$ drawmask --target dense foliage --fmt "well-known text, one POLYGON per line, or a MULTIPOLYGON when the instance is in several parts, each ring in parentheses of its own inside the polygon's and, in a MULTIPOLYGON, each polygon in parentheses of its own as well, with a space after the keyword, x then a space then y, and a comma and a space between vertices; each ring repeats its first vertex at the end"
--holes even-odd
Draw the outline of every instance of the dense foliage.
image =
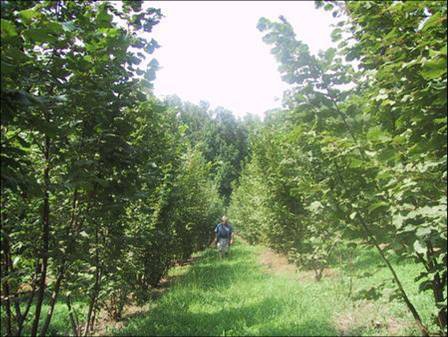
MULTIPOLYGON (((209 163, 211 155, 186 133, 194 123, 178 117, 179 109, 154 99, 150 90, 158 62, 152 59, 144 72, 139 65, 158 45, 152 38, 145 38, 162 17, 160 11, 153 8, 144 9, 140 1, 108 2, 2 1, 1 32, 1 84, 2 106, 1 141, 1 282, 2 335, 40 335, 53 334, 50 323, 57 303, 62 301, 67 305, 73 335, 88 335, 93 329, 100 309, 105 309, 118 321, 125 304, 131 300, 143 301, 175 262, 187 259, 193 252, 204 248, 210 241, 212 226, 223 213, 223 202, 213 173, 215 162, 209 163), (86 303, 85 317, 80 317, 74 306, 74 301, 86 303)), ((224 138, 220 146, 229 146, 224 138)))
POLYGON ((447 241, 446 230, 447 210, 446 187, 447 168, 446 83, 447 79, 446 2, 382 2, 365 1, 361 2, 317 2, 317 6, 332 11, 337 20, 332 36, 339 46, 312 56, 307 45, 297 39, 290 24, 282 16, 277 23, 261 18, 257 27, 264 33, 264 42, 274 45, 272 52, 279 62, 282 78, 292 86, 285 96, 286 110, 271 114, 252 142, 252 161, 244 168, 239 186, 232 196, 231 215, 251 242, 263 242, 278 250, 286 253, 301 266, 315 268, 316 278, 320 278, 335 246, 343 243, 349 247, 360 243, 375 247, 392 273, 399 297, 406 303, 423 335, 429 335, 427 326, 409 299, 389 259, 393 255, 406 259, 412 258, 422 265, 422 273, 416 280, 421 291, 432 291, 435 303, 434 314, 441 333, 446 335, 447 265, 447 241))
POLYGON ((88 335, 93 331, 101 309, 119 321, 126 302, 146 303, 151 289, 158 286, 170 267, 209 245, 212 227, 229 203, 231 220, 250 243, 261 242, 287 255, 301 267, 313 269, 319 281, 334 252, 342 247, 346 254, 355 254, 357 244, 374 248, 391 273, 397 291, 392 295, 403 300, 424 336, 437 325, 424 321, 402 285, 390 259, 414 261, 421 266, 422 272, 415 280, 420 290, 433 292, 434 318, 441 334, 446 334, 447 298, 447 198, 446 194, 447 156, 446 82, 447 78, 446 3, 438 1, 410 1, 316 2, 316 6, 332 12, 337 21, 331 38, 339 45, 315 55, 296 36, 290 24, 281 16, 278 22, 261 18, 258 27, 279 63, 282 78, 291 85, 284 98, 284 110, 270 111, 263 122, 249 116, 241 121, 225 108, 211 109, 205 101, 196 106, 172 96, 161 102, 150 91, 158 66, 156 59, 145 60, 159 45, 149 34, 162 18, 162 12, 139 1, 106 2, 90 1, 1 1, 1 327, 3 335, 53 335, 51 320, 58 303, 65 303, 73 335, 88 335), (82 314, 77 310, 79 301, 84 305, 82 314))
POLYGON ((187 102, 182 102, 178 97, 174 96, 166 99, 167 104, 176 109, 179 113, 179 118, 187 127, 184 133, 191 144, 196 144, 208 162, 212 163, 211 172, 216 183, 220 194, 224 199, 225 203, 228 204, 232 190, 232 182, 236 180, 240 175, 243 163, 248 154, 248 126, 250 115, 245 120, 241 120, 234 117, 232 112, 221 107, 214 109, 210 109, 208 102, 202 102, 198 105, 187 102))

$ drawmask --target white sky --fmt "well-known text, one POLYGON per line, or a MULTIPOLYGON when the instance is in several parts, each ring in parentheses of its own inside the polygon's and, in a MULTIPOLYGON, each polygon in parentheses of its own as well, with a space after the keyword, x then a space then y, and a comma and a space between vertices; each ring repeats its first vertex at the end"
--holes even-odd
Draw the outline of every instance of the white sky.
POLYGON ((230 110, 237 116, 242 116, 249 112, 263 117, 266 110, 281 106, 281 100, 286 84, 281 81, 274 56, 270 52, 270 46, 262 41, 262 33, 257 30, 256 26, 259 18, 264 16, 270 19, 277 19, 279 15, 284 15, 294 28, 298 38, 308 44, 313 53, 317 53, 319 49, 326 49, 332 45, 330 36, 331 30, 330 24, 334 23, 331 13, 314 9, 314 1, 150 1, 150 6, 161 9, 165 16, 153 30, 152 36, 162 46, 151 55, 158 60, 161 67, 154 82, 154 92, 159 97, 174 94, 178 95, 181 99, 196 103, 202 100, 209 102, 212 108, 222 106, 230 110))

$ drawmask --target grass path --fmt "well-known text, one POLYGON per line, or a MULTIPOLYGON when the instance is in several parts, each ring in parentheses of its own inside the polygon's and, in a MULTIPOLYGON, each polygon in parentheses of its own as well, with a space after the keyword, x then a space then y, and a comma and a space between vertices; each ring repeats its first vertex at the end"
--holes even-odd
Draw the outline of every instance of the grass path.
POLYGON ((308 289, 289 279, 263 273, 256 259, 258 247, 253 247, 238 242, 232 249, 232 257, 221 261, 218 259, 215 251, 209 250, 202 254, 186 273, 157 303, 147 316, 134 319, 123 329, 118 332, 119 335, 209 335, 217 336, 240 335, 333 335, 338 334, 331 322, 331 314, 328 310, 329 306, 321 307, 317 304, 325 300, 327 294, 308 289))
MULTIPOLYGON (((217 252, 210 249, 198 255, 194 263, 187 267, 175 268, 173 272, 178 273, 178 279, 162 297, 152 304, 148 314, 132 318, 123 329, 113 332, 117 335, 162 335, 177 336, 181 335, 218 336, 244 335, 261 336, 290 335, 294 336, 307 335, 341 335, 341 330, 335 322, 341 312, 356 311, 352 301, 347 298, 347 288, 345 284, 328 278, 320 282, 298 282, 298 278, 287 275, 267 273, 257 260, 264 248, 237 242, 232 248, 231 258, 220 260, 217 256, 217 252)), ((342 333, 356 335, 378 335, 391 334, 390 330, 385 330, 380 327, 369 327, 363 322, 363 328, 342 333)), ((372 313, 381 311, 381 315, 388 316, 384 303, 372 303, 367 309, 363 319, 370 320, 372 313)), ((397 330, 395 334, 400 335, 417 332, 407 329, 405 334, 403 330, 397 330)))

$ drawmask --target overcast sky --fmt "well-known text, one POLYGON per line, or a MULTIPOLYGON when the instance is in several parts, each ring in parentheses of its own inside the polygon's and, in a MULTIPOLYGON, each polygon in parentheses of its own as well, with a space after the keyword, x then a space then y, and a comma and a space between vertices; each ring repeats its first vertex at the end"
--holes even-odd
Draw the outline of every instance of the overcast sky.
POLYGON ((257 30, 256 26, 259 18, 263 16, 272 19, 277 19, 279 15, 284 15, 294 28, 298 38, 309 44, 311 51, 316 54, 319 49, 325 49, 331 46, 330 38, 332 18, 330 13, 314 9, 314 1, 155 1, 151 1, 150 5, 161 9, 165 16, 154 29, 152 35, 161 46, 153 55, 159 61, 161 68, 154 83, 154 91, 157 96, 176 94, 182 99, 195 103, 204 100, 209 102, 212 108, 222 106, 241 116, 249 112, 263 117, 266 110, 281 106, 281 97, 286 85, 281 80, 274 57, 270 53, 270 47, 262 41, 262 33, 257 30))

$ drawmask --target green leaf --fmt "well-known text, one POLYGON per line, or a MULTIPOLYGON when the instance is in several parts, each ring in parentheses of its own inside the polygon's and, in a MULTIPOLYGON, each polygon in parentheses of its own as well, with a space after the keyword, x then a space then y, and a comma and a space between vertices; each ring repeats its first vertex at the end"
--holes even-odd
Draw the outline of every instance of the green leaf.
POLYGON ((383 161, 386 162, 396 159, 398 155, 395 149, 387 148, 386 149, 380 152, 378 158, 383 161))
POLYGON ((32 20, 32 18, 36 17, 40 15, 41 14, 34 9, 32 8, 29 9, 23 10, 19 12, 19 16, 25 21, 29 21, 28 22, 32 20))
POLYGON ((357 158, 351 158, 350 163, 350 167, 354 168, 358 168, 363 166, 364 164, 365 163, 361 160, 357 158))
POLYGON ((75 30, 76 29, 76 25, 72 22, 63 22, 62 25, 62 29, 67 32, 71 32, 75 30))
POLYGON ((380 201, 376 202, 369 206, 368 210, 371 212, 381 207, 388 206, 388 205, 389 204, 384 201, 380 201))
POLYGON ((426 253, 426 247, 418 240, 417 239, 414 243, 414 249, 417 253, 422 254, 426 253))
POLYGON ((63 27, 59 22, 53 21, 45 24, 45 28, 49 33, 60 34, 64 32, 64 28, 63 27))
POLYGON ((432 289, 432 284, 431 280, 425 280, 419 284, 419 292, 421 292, 432 289))
POLYGON ((434 119, 433 122, 436 124, 440 124, 444 125, 447 124, 447 116, 445 116, 443 117, 434 119))
POLYGON ((332 42, 336 42, 342 38, 341 32, 342 34, 342 30, 341 28, 337 28, 335 29, 331 32, 331 36, 332 42))
POLYGON ((369 157, 373 157, 378 153, 375 151, 370 151, 366 150, 365 152, 369 157))
POLYGON ((432 59, 434 57, 438 57, 439 55, 447 57, 447 46, 445 46, 438 50, 430 49, 429 51, 429 55, 432 59))
POLYGON ((263 17, 261 17, 258 22, 257 24, 257 28, 259 31, 263 31, 267 29, 270 24, 270 21, 267 19, 263 17))
POLYGON ((110 27, 112 20, 112 15, 111 15, 107 13, 107 9, 105 6, 101 6, 99 10, 96 18, 98 22, 98 26, 102 28, 109 27, 110 27))
POLYGON ((323 207, 322 203, 318 201, 315 201, 311 203, 309 207, 310 211, 316 211, 321 208, 323 207))
POLYGON ((407 137, 402 134, 400 135, 395 136, 392 140, 394 144, 400 145, 405 143, 407 139, 405 138, 407 137))
POLYGON ((23 35, 28 39, 38 43, 49 42, 53 42, 56 40, 55 36, 51 36, 52 32, 49 30, 45 28, 33 28, 23 32, 23 35))
POLYGON ((439 25, 443 19, 443 17, 441 13, 438 12, 434 14, 427 20, 422 28, 422 31, 425 31, 431 28, 439 25))
POLYGON ((16 28, 14 24, 7 20, 1 19, 1 37, 4 38, 12 37, 17 36, 17 33, 16 28))
POLYGON ((425 237, 429 235, 431 233, 431 229, 426 227, 421 227, 419 228, 418 228, 416 232, 416 236, 422 238, 420 237, 425 237))
POLYGON ((402 226, 405 219, 402 215, 398 213, 399 214, 395 214, 392 219, 392 224, 398 229, 400 229, 402 226))
POLYGON ((438 78, 445 74, 447 72, 447 68, 446 59, 442 57, 438 57, 430 60, 423 65, 422 70, 420 73, 426 80, 430 80, 438 78))
POLYGON ((20 256, 16 256, 14 259, 12 264, 14 265, 12 266, 16 266, 19 261, 21 258, 20 256))
POLYGON ((5 63, 2 59, 1 64, 1 72, 3 75, 12 74, 16 72, 17 70, 17 66, 6 62, 5 63))
POLYGON ((379 127, 374 127, 370 128, 367 134, 367 139, 371 141, 374 141, 383 142, 391 140, 391 136, 385 131, 383 130, 379 127))

